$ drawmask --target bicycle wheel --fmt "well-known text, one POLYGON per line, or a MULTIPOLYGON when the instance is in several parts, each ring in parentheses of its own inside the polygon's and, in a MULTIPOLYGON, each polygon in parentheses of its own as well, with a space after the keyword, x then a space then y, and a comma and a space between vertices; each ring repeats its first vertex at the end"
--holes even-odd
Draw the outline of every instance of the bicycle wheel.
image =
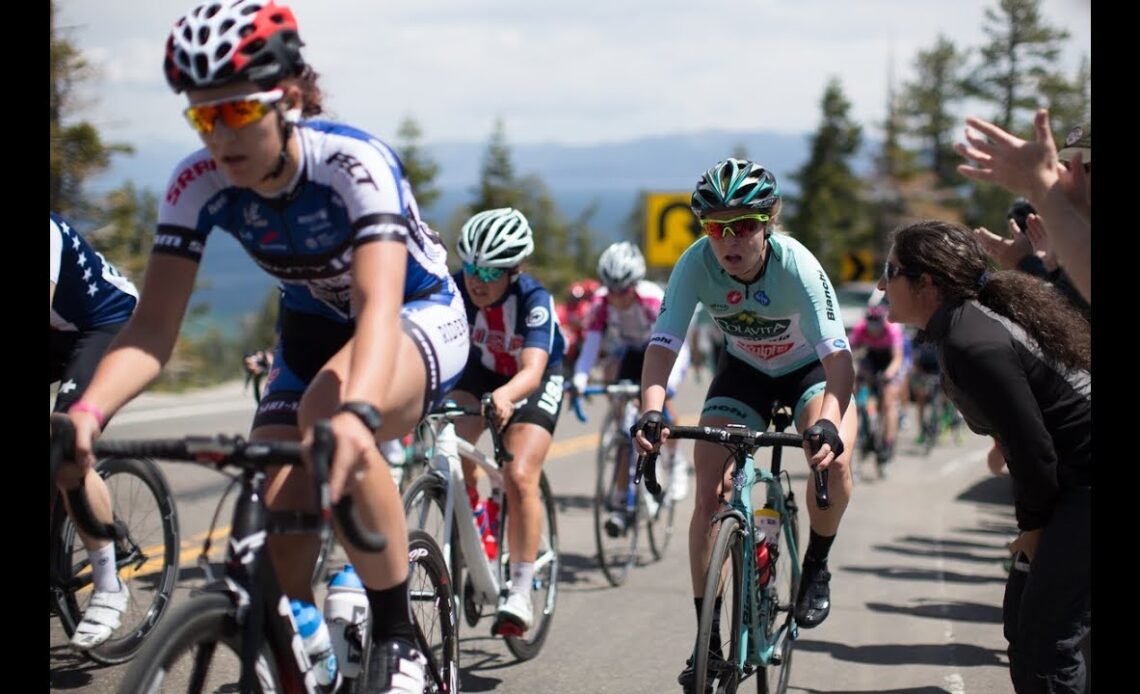
MULTIPOLYGON (((418 529, 425 531, 436 543, 442 553, 444 545, 444 524, 447 499, 447 490, 446 483, 438 474, 431 473, 418 476, 403 494, 403 502, 409 530, 418 529)), ((463 608, 462 585, 462 572, 461 549, 456 518, 453 522, 450 545, 450 573, 453 598, 457 609, 463 608)), ((473 627, 475 623, 468 619, 468 624, 473 627)))
MULTIPOLYGON (((765 625, 766 641, 771 644, 789 612, 793 611, 799 587, 799 580, 793 569, 798 563, 798 554, 800 546, 800 537, 798 521, 798 511, 792 492, 787 492, 784 500, 789 512, 781 519, 781 531, 774 555, 774 567, 764 594, 768 607, 768 619, 765 625)), ((794 642, 790 635, 785 635, 779 651, 774 653, 768 666, 760 668, 758 674, 758 694, 785 694, 789 681, 794 642)))
POLYGON ((617 478, 618 465, 628 467, 631 453, 629 438, 619 434, 614 434, 604 438, 597 457, 595 494, 593 502, 594 530, 597 560, 607 581, 613 586, 620 586, 626 579, 630 570, 637 558, 637 548, 640 530, 637 520, 637 510, 629 511, 624 506, 616 507, 610 503, 611 490, 617 478), (620 514, 624 521, 624 528, 619 529, 612 525, 607 529, 607 522, 613 514, 620 514))
MULTIPOLYGON (((240 676, 241 628, 235 618, 235 609, 230 597, 222 593, 209 592, 200 594, 177 607, 147 642, 127 671, 120 686, 122 692, 211 692, 238 691, 240 676)), ((267 643, 263 641, 256 664, 255 691, 268 693, 283 691, 277 670, 275 657, 267 643)))
POLYGON ((453 586, 448 577, 448 569, 440 547, 426 531, 411 529, 409 533, 409 550, 410 570, 408 579, 411 607, 422 649, 426 656, 429 652, 439 675, 439 683, 429 674, 425 693, 459 692, 459 664, 458 619, 453 596, 453 586))
MULTIPOLYGON (((540 476, 539 485, 540 500, 543 510, 531 594, 534 622, 531 628, 522 636, 506 636, 505 640, 509 650, 520 660, 529 660, 538 654, 548 634, 553 619, 557 596, 559 565, 558 541, 555 502, 544 471, 540 476)), ((501 516, 499 545, 501 549, 499 556, 500 575, 503 584, 507 584, 510 574, 509 567, 510 557, 509 536, 508 531, 510 522, 506 500, 504 499, 501 516)))
POLYGON ((700 693, 711 690, 714 680, 719 679, 718 694, 730 694, 736 691, 740 675, 736 665, 740 660, 740 639, 744 604, 743 566, 744 556, 744 535, 738 518, 729 515, 721 521, 710 558, 695 648, 694 681, 693 691, 700 693), (722 601, 718 625, 714 630, 714 617, 717 613, 716 600, 719 595, 722 601), (720 657, 727 649, 727 659, 720 657), (710 651, 717 656, 710 658, 710 651))
MULTIPOLYGON (((156 627, 169 604, 178 574, 180 545, 177 510, 166 478, 156 464, 146 459, 109 458, 98 463, 96 469, 107 485, 115 518, 127 528, 127 537, 117 543, 115 550, 118 576, 130 592, 130 600, 120 627, 109 640, 84 654, 94 661, 106 665, 122 663, 135 656, 147 635, 156 627)), ((58 503, 52 521, 52 556, 57 613, 68 637, 73 635, 92 594, 92 575, 86 551, 73 523, 67 515, 63 503, 58 503)))
POLYGON ((654 560, 658 561, 662 559, 672 539, 675 514, 675 503, 670 492, 671 477, 665 475, 664 479, 659 473, 659 481, 662 487, 662 492, 660 500, 643 487, 639 491, 639 498, 641 506, 638 512, 643 514, 646 520, 646 527, 650 550, 654 560))

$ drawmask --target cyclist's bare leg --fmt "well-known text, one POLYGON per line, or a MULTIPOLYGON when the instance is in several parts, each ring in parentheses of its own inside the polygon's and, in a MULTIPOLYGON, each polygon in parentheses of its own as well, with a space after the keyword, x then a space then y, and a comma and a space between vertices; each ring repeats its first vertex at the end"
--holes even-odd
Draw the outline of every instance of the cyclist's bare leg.
POLYGON ((508 526, 508 537, 512 562, 534 562, 537 556, 538 546, 545 510, 541 500, 539 485, 543 464, 553 438, 545 428, 533 423, 517 423, 509 426, 504 435, 504 445, 515 457, 504 469, 506 501, 511 521, 508 526))
MULTIPOLYGON (((291 598, 315 603, 311 582, 312 569, 320 553, 320 538, 314 534, 268 534, 266 544, 283 592, 291 598), (308 574, 303 576, 298 572, 284 567, 310 567, 308 574)), ((267 505, 271 510, 314 512, 315 507, 312 478, 303 468, 296 466, 271 467, 267 473, 266 493, 267 505)), ((298 441, 302 438, 298 427, 283 425, 270 425, 252 429, 249 440, 258 441, 298 441)))
POLYGON ((884 420, 884 438, 888 445, 896 441, 899 423, 900 381, 896 380, 891 382, 884 383, 882 387, 883 399, 882 409, 884 420))
MULTIPOLYGON (((850 500, 852 485, 850 462, 857 435, 857 416, 855 403, 853 398, 848 404, 838 428, 841 439, 844 445, 844 453, 830 463, 828 467, 829 473, 828 486, 830 506, 827 510, 819 509, 815 499, 813 474, 808 476, 806 495, 811 529, 821 536, 832 536, 836 535, 841 519, 850 500)), ((824 394, 820 393, 806 403, 797 421, 797 430, 802 432, 819 419, 823 404, 824 394)))
MULTIPOLYGON (((105 482, 92 467, 84 477, 84 489, 92 511, 98 521, 106 524, 113 522, 112 506, 108 489, 105 482)), ((69 517, 74 517, 66 496, 65 491, 77 487, 80 477, 79 472, 80 468, 75 465, 63 465, 60 470, 58 487, 62 495, 63 502, 69 517)), ((107 545, 111 541, 92 538, 79 530, 77 525, 77 531, 85 548, 90 551, 95 551, 107 545)))
MULTIPOLYGON (((383 532, 388 540, 387 550, 380 553, 362 552, 345 542, 338 527, 338 537, 365 585, 378 591, 394 587, 407 579, 407 526, 402 503, 387 462, 376 447, 365 452, 366 472, 350 475, 347 487, 353 497, 355 511, 366 528, 383 532)), ((377 403, 384 423, 376 435, 377 441, 398 438, 412 429, 421 418, 426 378, 422 357, 410 337, 401 333, 397 359, 400 366, 385 383, 385 391, 373 394, 370 400, 377 403)), ((299 427, 303 432, 316 421, 331 416, 342 400, 354 339, 350 339, 313 379, 301 400, 298 416, 299 427)), ((313 508, 313 490, 310 476, 306 470, 292 470, 281 485, 268 487, 266 498, 270 508, 313 508)), ((296 595, 285 590, 292 597, 303 597, 311 593, 309 583, 316 552, 302 553, 298 560, 310 559, 302 564, 291 563, 278 552, 273 555, 284 590, 287 585, 300 592, 296 595)), ((285 536, 286 542, 298 536, 285 536)), ((316 537, 309 540, 315 547, 316 537)))
MULTIPOLYGON (((712 547, 718 527, 709 522, 721 507, 719 496, 723 490, 731 489, 730 477, 732 464, 726 459, 728 455, 724 446, 696 440, 694 444, 694 463, 696 474, 695 506, 690 520, 689 533, 689 555, 690 571, 694 597, 704 596, 705 580, 712 547)), ((721 416, 701 416, 700 426, 722 426, 738 422, 721 416)))

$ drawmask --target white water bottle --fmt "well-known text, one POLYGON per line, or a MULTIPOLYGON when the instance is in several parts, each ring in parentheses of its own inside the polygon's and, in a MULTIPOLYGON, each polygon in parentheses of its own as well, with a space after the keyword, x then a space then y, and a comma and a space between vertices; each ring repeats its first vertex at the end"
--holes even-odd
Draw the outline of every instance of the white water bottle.
POLYGON ((346 678, 355 679, 361 671, 369 621, 370 608, 364 585, 351 564, 347 564, 329 583, 324 605, 324 610, 335 655, 341 671, 346 678))
POLYGON ((336 658, 327 626, 319 610, 312 604, 298 600, 292 600, 290 606, 306 651, 312 663, 317 682, 327 691, 334 691, 340 684, 336 658))

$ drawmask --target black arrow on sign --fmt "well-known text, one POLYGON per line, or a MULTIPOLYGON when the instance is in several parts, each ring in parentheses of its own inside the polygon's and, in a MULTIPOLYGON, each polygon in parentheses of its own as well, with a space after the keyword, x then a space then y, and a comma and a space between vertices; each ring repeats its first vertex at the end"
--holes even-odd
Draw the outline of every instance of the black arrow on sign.
POLYGON ((657 237, 659 241, 664 241, 666 234, 666 227, 665 222, 669 213, 678 210, 683 210, 690 216, 691 220, 689 227, 694 239, 700 236, 701 232, 699 221, 692 214, 691 208, 688 204, 681 202, 672 202, 665 206, 659 214, 657 230, 657 237))

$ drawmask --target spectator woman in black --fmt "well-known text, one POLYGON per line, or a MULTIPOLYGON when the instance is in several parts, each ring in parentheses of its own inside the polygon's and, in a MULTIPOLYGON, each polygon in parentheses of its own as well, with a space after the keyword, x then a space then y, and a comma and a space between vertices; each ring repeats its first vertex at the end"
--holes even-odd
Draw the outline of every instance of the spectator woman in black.
POLYGON ((1086 671, 1079 644, 1090 628, 1090 563, 1091 416, 1090 333, 1084 318, 1047 283, 1018 271, 989 272, 986 253, 971 231, 959 225, 940 221, 921 221, 896 230, 879 288, 885 291, 890 309, 888 319, 920 327, 919 339, 931 340, 938 348, 943 387, 974 432, 995 438, 1003 452, 1013 483, 1019 536, 1009 547, 1016 558, 1006 586, 1003 613, 1012 681, 1018 693, 1084 692, 1086 671))

